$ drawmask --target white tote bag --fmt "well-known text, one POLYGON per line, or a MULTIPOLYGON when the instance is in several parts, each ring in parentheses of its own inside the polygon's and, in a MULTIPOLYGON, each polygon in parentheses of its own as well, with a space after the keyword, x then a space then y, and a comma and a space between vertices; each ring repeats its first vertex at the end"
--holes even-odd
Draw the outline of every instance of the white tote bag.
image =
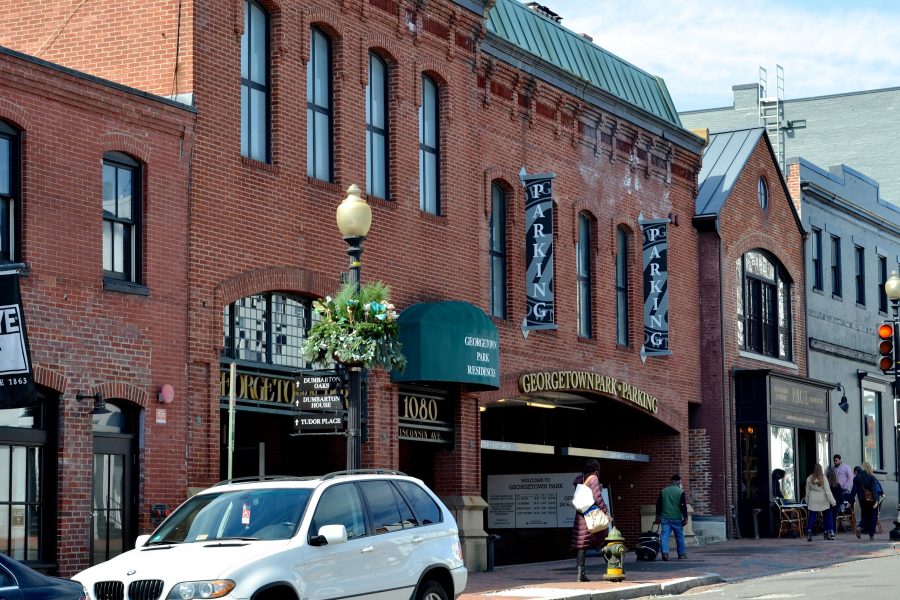
POLYGON ((594 500, 592 490, 587 486, 580 483, 576 485, 572 500, 572 505, 579 513, 583 513, 592 506, 594 505, 594 500))

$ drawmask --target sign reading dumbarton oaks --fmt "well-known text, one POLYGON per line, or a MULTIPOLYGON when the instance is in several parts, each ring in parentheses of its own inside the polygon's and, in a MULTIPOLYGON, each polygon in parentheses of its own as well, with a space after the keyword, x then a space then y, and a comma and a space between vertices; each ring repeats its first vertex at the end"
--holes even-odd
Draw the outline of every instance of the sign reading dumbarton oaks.
POLYGON ((599 392, 631 402, 652 413, 656 413, 658 409, 658 402, 657 398, 629 384, 598 373, 582 371, 553 371, 523 374, 519 379, 519 390, 525 394, 549 391, 584 391, 599 392))

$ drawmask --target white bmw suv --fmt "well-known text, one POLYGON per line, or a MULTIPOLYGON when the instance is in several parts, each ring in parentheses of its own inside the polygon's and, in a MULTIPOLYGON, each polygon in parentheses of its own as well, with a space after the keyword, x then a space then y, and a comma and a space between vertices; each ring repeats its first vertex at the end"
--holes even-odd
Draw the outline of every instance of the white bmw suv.
POLYGON ((150 536, 138 536, 135 549, 87 569, 72 577, 86 588, 92 600, 186 600, 215 598, 265 600, 335 600, 343 598, 382 600, 451 600, 462 594, 467 580, 456 523, 448 509, 421 481, 395 471, 363 470, 334 473, 318 478, 263 477, 223 482, 193 496, 176 509, 150 536))

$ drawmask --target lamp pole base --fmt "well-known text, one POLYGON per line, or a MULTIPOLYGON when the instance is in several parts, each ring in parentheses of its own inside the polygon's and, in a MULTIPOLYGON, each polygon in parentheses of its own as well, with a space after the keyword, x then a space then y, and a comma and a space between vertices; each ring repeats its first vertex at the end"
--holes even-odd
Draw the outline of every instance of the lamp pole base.
POLYGON ((898 506, 898 513, 897 518, 893 521, 894 527, 889 534, 890 540, 895 541, 900 541, 900 506, 898 506))

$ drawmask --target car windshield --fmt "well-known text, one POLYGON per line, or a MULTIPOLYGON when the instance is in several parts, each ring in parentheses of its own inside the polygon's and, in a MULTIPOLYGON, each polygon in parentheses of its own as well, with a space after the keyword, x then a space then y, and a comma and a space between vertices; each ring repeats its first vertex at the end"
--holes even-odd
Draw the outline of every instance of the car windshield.
POLYGON ((295 533, 311 493, 310 489, 294 489, 274 488, 231 491, 203 494, 192 497, 177 509, 150 538, 149 544, 154 545, 225 540, 269 540, 288 539, 295 533))

